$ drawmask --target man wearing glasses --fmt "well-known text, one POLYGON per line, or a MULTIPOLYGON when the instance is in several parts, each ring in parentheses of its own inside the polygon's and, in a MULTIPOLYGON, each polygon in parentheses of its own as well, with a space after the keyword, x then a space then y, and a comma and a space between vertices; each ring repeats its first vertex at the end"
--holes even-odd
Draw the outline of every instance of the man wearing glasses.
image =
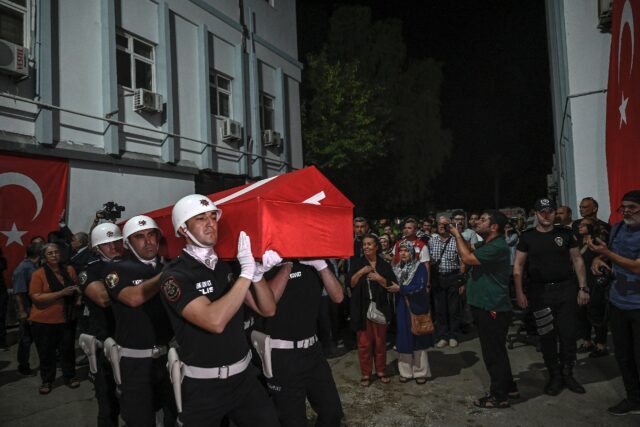
POLYGON ((545 393, 552 396, 559 394, 564 386, 576 393, 585 393, 585 389, 573 378, 573 367, 576 360, 577 306, 589 303, 589 289, 586 284, 586 273, 584 264, 575 235, 567 228, 554 226, 556 206, 552 200, 543 198, 536 201, 534 206, 537 223, 536 227, 523 233, 517 246, 513 272, 517 302, 523 309, 529 306, 534 315, 541 346, 544 362, 548 369, 550 378, 544 389, 545 393), (528 259, 529 295, 525 296, 523 289, 523 276, 525 264, 528 259), (576 288, 573 278, 572 265, 577 277, 579 288, 576 288))
POLYGON ((596 275, 611 274, 613 279, 609 292, 610 306, 610 323, 616 358, 622 375, 627 397, 615 406, 608 408, 608 412, 613 415, 640 414, 640 247, 640 190, 634 190, 624 194, 619 211, 623 216, 623 220, 615 225, 612 229, 608 244, 597 238, 589 244, 590 249, 599 254, 592 263, 592 272, 596 275), (611 268, 606 261, 611 263, 611 268))

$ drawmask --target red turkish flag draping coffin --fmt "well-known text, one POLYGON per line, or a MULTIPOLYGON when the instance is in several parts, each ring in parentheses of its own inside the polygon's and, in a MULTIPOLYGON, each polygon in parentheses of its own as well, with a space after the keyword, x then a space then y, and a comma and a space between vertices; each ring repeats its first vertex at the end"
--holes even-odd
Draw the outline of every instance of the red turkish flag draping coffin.
MULTIPOLYGON (((352 224, 353 204, 323 175, 314 166, 303 169, 209 195, 223 213, 218 226, 218 242, 215 249, 221 259, 234 259, 237 253, 237 241, 240 231, 245 231, 251 238, 252 252, 257 259, 267 250, 275 250, 284 258, 347 258, 353 255, 352 224)), ((171 222, 171 206, 147 214, 156 220, 166 239, 165 254, 172 258, 178 255, 184 244, 183 240, 175 237, 171 222)))
POLYGON ((7 260, 8 268, 5 274, 6 284, 10 283, 10 276, 17 264, 24 259, 27 245, 34 236, 42 236, 46 241, 48 233, 59 229, 58 222, 61 214, 65 208, 68 177, 68 164, 65 160, 34 158, 1 154, 0 159, 0 247, 7 260))
POLYGON ((612 10, 612 31, 607 98, 606 137, 607 170, 612 223, 621 219, 621 215, 616 212, 623 195, 630 190, 640 188, 640 169, 637 164, 640 156, 640 0, 614 0, 612 10))

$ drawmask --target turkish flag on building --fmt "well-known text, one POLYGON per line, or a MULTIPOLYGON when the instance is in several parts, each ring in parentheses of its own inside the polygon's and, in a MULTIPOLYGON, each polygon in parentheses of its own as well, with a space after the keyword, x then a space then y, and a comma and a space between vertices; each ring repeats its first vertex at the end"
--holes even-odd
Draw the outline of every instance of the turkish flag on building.
POLYGON ((612 33, 607 100, 606 133, 607 166, 612 223, 622 218, 616 211, 624 194, 630 190, 640 188, 640 169, 637 164, 640 157, 640 37, 640 0, 614 0, 612 11, 612 33))
POLYGON ((61 214, 65 208, 68 176, 68 161, 25 157, 0 154, 0 248, 7 260, 8 268, 5 274, 5 283, 9 284, 12 271, 19 262, 24 259, 27 246, 32 238, 36 236, 42 236, 46 241, 48 232, 59 229, 58 223, 61 214))

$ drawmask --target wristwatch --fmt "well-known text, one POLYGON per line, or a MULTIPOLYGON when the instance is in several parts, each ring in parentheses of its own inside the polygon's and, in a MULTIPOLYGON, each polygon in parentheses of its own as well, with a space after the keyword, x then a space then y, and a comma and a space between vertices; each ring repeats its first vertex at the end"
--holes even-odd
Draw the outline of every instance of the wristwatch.
POLYGON ((579 287, 579 291, 582 291, 587 294, 590 294, 590 291, 589 287, 585 286, 583 287, 579 287))

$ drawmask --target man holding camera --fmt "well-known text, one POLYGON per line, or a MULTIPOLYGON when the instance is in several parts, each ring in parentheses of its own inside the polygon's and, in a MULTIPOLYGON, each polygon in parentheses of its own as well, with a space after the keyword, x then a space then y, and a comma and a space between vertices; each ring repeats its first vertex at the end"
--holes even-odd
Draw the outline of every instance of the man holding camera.
POLYGON ((592 271, 594 275, 611 274, 613 280, 609 291, 610 309, 610 323, 616 359, 618 363, 627 395, 627 398, 616 405, 608 408, 608 412, 613 415, 640 414, 640 190, 633 190, 623 196, 619 211, 623 216, 623 220, 612 227, 608 245, 598 238, 589 244, 590 249, 599 254, 592 263, 592 271))
POLYGON ((461 262, 458 255, 456 239, 452 238, 450 233, 451 225, 449 219, 444 216, 439 216, 437 224, 437 234, 430 239, 428 248, 431 255, 432 287, 434 295, 434 300, 437 328, 436 334, 439 339, 436 344, 436 348, 442 348, 446 346, 457 347, 458 343, 457 339, 459 331, 460 294, 464 291, 463 271, 461 267, 461 262))
POLYGON ((511 317, 511 303, 509 298, 510 252, 504 237, 504 228, 508 223, 507 216, 496 210, 483 213, 478 221, 476 230, 485 243, 473 253, 467 245, 461 232, 454 226, 449 230, 456 240, 459 257, 465 265, 471 266, 470 279, 467 285, 467 297, 478 332, 484 362, 491 379, 490 394, 475 401, 475 405, 481 408, 509 408, 509 397, 518 399, 519 395, 513 379, 509 359, 505 345, 507 333, 511 317))
POLYGON ((544 389, 545 393, 552 396, 558 395, 564 386, 576 393, 585 393, 585 389, 573 378, 573 369, 576 359, 577 306, 589 303, 589 289, 586 284, 586 273, 584 263, 578 247, 577 239, 571 230, 564 227, 554 226, 556 206, 552 200, 543 198, 536 201, 534 206, 538 223, 535 228, 525 231, 521 236, 517 247, 513 273, 514 277, 517 303, 523 308, 531 307, 536 323, 544 361, 548 369, 550 378, 544 389), (526 260, 531 283, 529 297, 525 296, 523 289, 523 276, 526 260), (577 276, 579 288, 576 289, 573 270, 577 276))

